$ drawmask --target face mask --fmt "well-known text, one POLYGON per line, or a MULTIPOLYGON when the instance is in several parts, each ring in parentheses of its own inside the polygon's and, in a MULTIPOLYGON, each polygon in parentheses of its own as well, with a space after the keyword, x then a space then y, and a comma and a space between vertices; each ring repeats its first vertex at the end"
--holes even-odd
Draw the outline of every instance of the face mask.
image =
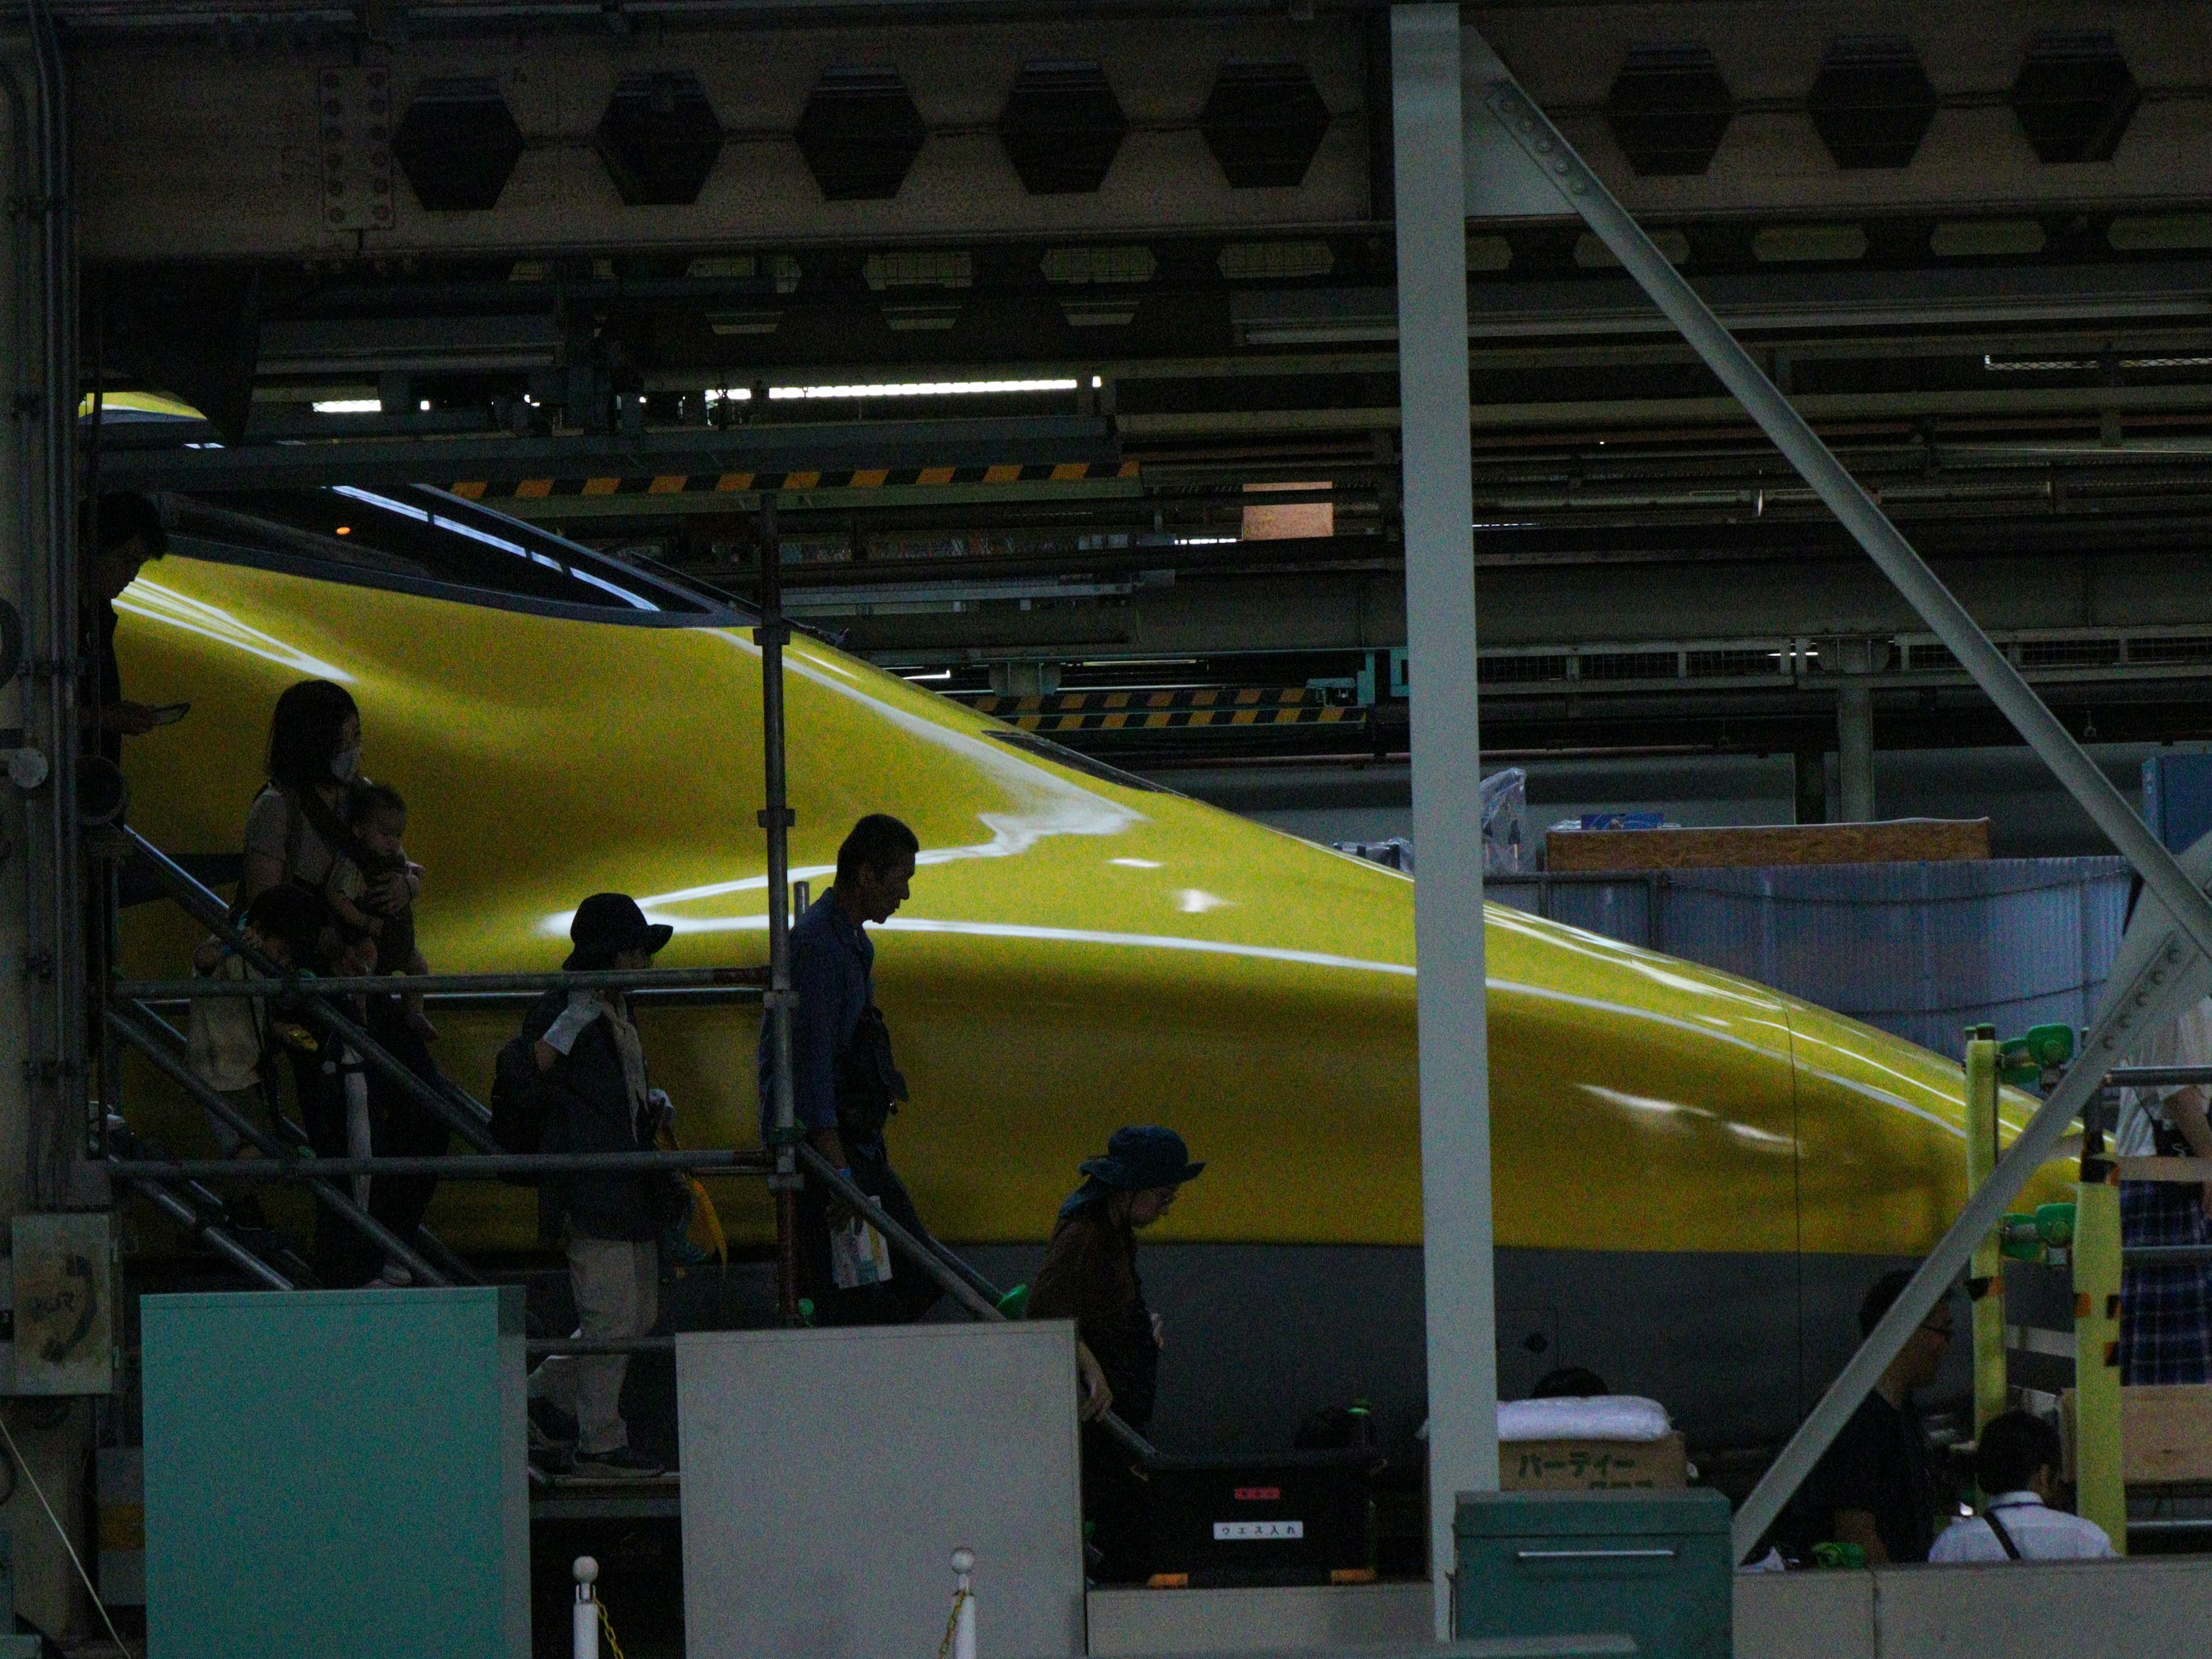
POLYGON ((331 759, 330 769, 332 775, 339 782, 351 783, 359 773, 361 750, 358 744, 340 750, 331 759))

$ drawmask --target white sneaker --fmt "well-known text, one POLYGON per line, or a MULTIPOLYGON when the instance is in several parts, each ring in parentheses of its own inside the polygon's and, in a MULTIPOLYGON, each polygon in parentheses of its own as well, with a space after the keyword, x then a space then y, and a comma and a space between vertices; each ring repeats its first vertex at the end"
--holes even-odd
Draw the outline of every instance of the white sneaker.
POLYGON ((395 1261, 386 1261, 374 1282, 377 1286, 395 1288, 410 1286, 413 1282, 411 1274, 407 1268, 395 1261))

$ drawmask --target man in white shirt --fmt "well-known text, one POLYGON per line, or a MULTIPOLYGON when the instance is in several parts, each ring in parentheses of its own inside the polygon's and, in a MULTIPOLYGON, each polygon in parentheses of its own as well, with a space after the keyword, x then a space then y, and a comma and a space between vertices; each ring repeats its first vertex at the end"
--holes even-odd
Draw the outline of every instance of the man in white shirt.
POLYGON ((1978 1440, 1975 1458, 1977 1480, 1987 1498, 1981 1515, 1955 1522, 1940 1536, 1928 1559, 1935 1564, 2105 1559, 2116 1554, 2106 1534, 2093 1522, 2049 1506, 2062 1455, 2058 1434, 2051 1425, 2024 1412, 2010 1411, 1990 1421, 1978 1440))

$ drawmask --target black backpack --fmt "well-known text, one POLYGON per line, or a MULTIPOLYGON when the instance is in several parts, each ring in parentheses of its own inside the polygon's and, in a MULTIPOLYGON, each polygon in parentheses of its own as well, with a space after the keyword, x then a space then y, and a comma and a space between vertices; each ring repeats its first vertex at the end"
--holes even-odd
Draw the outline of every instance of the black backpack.
MULTIPOLYGON (((503 1152, 532 1155, 544 1150, 545 1133, 551 1103, 535 1057, 536 1036, 526 1030, 506 1042, 496 1054, 489 1101, 491 1133, 503 1152)), ((538 1178, 525 1175, 502 1177, 511 1185, 535 1186, 538 1178)))

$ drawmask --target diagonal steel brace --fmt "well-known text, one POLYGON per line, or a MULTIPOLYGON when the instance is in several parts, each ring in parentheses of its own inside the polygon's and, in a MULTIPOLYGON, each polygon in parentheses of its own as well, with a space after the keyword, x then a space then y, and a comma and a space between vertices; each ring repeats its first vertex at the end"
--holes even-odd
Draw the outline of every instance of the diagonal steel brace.
POLYGON ((1724 385, 2137 872, 2169 919, 2136 979, 2124 984, 2116 970, 2098 1021, 2076 1063, 1917 1270, 1913 1280, 1820 1401, 1736 1515, 1733 1539, 1739 1559, 1747 1555, 1899 1351, 1968 1263, 1974 1241, 1987 1233, 2130 1045, 2185 1006, 2197 954, 2212 954, 2212 901, 2165 848, 1932 570, 1530 98, 1510 79, 1490 87, 1486 106, 1724 385))

